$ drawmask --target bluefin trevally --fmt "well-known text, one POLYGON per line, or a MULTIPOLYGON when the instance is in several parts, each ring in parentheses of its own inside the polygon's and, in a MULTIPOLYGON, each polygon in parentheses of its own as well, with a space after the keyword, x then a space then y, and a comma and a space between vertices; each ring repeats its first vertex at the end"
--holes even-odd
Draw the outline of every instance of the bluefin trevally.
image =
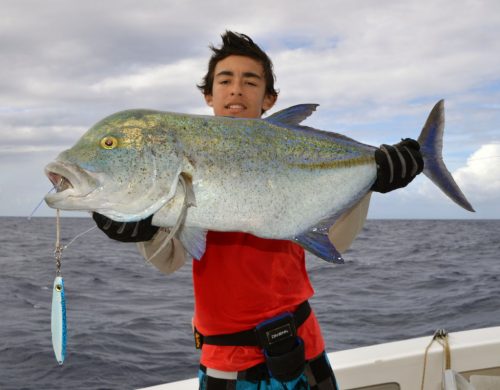
MULTIPOLYGON (((278 112, 265 119, 251 119, 194 115, 148 110, 129 110, 116 113, 102 120, 89 129, 72 148, 61 153, 54 162, 47 165, 46 174, 58 189, 58 193, 48 194, 45 199, 50 207, 66 210, 82 210, 98 212, 114 220, 123 222, 138 221, 154 214, 153 225, 171 227, 178 223, 186 193, 192 194, 192 204, 182 222, 179 237, 188 251, 197 259, 204 253, 203 241, 207 230, 248 232, 263 238, 294 240, 311 252, 329 261, 339 260, 340 256, 328 239, 327 231, 338 217, 358 203, 369 191, 376 178, 377 169, 374 157, 375 147, 358 142, 343 135, 299 125, 318 108, 316 104, 301 104, 278 112)), ((455 202, 469 211, 474 211, 444 164, 442 157, 442 142, 444 127, 444 100, 434 106, 418 138, 424 161, 424 173, 455 202)))

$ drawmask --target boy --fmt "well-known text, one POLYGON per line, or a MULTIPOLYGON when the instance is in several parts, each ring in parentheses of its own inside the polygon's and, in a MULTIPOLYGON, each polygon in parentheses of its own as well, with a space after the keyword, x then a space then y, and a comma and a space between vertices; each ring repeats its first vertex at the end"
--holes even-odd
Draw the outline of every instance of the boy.
MULTIPOLYGON (((200 389, 258 388, 263 389, 279 388, 294 389, 338 389, 335 377, 324 352, 324 343, 318 322, 307 301, 314 293, 306 271, 304 249, 289 240, 269 240, 238 232, 217 232, 209 231, 207 235, 206 250, 200 261, 193 260, 193 278, 195 297, 194 325, 196 338, 201 349, 200 389)), ((209 62, 208 71, 199 87, 215 115, 248 118, 258 118, 275 104, 278 94, 274 87, 274 77, 271 60, 248 36, 226 31, 220 48, 211 47, 213 54, 209 62)), ((174 272, 185 262, 186 254, 180 242, 174 239, 154 257, 150 257, 165 240, 167 232, 151 225, 151 217, 137 223, 117 223, 97 214, 93 215, 97 223, 112 239, 137 242, 142 254, 164 273, 174 272)), ((381 167, 373 191, 386 192, 406 185, 423 169, 416 141, 404 141, 396 146, 383 145, 376 153, 376 160, 381 167)), ((349 246, 365 220, 366 212, 351 211, 335 230, 335 236, 342 235, 343 247, 349 246), (355 225, 356 229, 342 228, 355 225)))

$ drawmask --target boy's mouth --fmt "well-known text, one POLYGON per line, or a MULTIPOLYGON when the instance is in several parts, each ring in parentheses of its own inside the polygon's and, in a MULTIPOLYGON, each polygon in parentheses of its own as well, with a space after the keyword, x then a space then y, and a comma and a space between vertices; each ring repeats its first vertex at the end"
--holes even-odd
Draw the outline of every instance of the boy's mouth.
POLYGON ((243 110, 247 108, 242 104, 234 103, 229 104, 225 105, 225 109, 232 110, 243 110))

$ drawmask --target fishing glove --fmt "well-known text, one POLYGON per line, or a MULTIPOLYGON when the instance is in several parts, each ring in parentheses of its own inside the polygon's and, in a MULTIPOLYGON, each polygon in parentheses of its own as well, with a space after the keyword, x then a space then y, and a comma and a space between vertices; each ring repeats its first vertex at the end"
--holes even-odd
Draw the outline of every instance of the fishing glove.
POLYGON ((153 215, 143 220, 135 222, 118 222, 98 213, 94 212, 92 216, 98 227, 100 229, 110 238, 122 242, 142 242, 151 240, 159 229, 159 227, 151 225, 153 215))
POLYGON ((399 188, 405 187, 423 170, 424 164, 422 156, 420 152, 420 146, 418 142, 412 139, 407 138, 394 145, 390 145, 382 144, 375 152, 375 159, 377 166, 377 178, 370 190, 382 193, 386 193, 399 188))

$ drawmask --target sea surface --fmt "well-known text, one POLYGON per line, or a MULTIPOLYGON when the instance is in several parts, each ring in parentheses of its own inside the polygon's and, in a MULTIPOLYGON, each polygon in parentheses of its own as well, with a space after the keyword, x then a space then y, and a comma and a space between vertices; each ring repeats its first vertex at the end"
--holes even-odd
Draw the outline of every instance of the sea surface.
MULTIPOLYGON (((115 242, 96 229, 76 240, 63 254, 62 267, 67 300, 68 348, 64 365, 58 366, 52 350, 50 324, 51 289, 55 273, 53 253, 55 238, 55 218, 18 218, 2 217, 0 223, 0 389, 132 389, 196 376, 198 354, 193 345, 191 329, 193 302, 190 263, 171 276, 164 276, 139 256, 134 245, 115 242)), ((328 352, 396 340, 430 335, 439 328, 455 331, 500 325, 500 220, 369 220, 351 249, 344 254, 345 265, 332 265, 311 256, 307 259, 309 274, 316 292, 311 302, 321 324, 328 352)), ((84 218, 62 218, 62 242, 67 243, 78 234, 93 226, 92 220, 84 218)))

